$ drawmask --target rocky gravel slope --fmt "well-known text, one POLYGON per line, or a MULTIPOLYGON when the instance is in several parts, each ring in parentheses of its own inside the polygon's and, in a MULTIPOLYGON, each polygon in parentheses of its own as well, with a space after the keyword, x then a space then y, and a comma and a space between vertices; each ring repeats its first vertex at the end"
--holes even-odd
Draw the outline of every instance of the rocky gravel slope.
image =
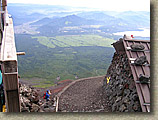
POLYGON ((103 77, 87 78, 84 80, 78 81, 66 89, 61 95, 59 101, 59 106, 58 111, 65 112, 108 112, 109 110, 107 106, 107 101, 105 95, 104 93, 103 95, 103 85, 104 75, 103 77))

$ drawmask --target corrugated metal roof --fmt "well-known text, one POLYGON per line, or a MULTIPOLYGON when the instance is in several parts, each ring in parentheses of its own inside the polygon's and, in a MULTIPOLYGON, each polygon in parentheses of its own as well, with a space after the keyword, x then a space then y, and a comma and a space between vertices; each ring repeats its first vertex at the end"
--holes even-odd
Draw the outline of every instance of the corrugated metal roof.
POLYGON ((148 76, 150 79, 150 41, 148 40, 139 40, 127 39, 125 38, 121 40, 113 44, 113 45, 117 51, 117 53, 119 49, 121 53, 123 49, 125 53, 126 53, 129 60, 129 64, 132 72, 136 87, 140 102, 141 106, 143 112, 150 112, 150 82, 143 84, 139 82, 140 75, 148 76), (136 59, 141 57, 142 56, 146 56, 147 60, 147 63, 143 65, 137 65, 131 63, 136 59), (143 50, 135 50, 129 49, 133 44, 138 45, 142 45, 146 48, 143 50), (122 47, 124 48, 119 48, 122 47))

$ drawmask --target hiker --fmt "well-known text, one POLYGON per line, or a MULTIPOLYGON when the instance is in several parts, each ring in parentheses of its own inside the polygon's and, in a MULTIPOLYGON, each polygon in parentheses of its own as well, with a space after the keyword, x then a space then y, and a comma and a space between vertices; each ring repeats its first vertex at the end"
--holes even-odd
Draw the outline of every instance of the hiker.
POLYGON ((0 69, 0 112, 4 111, 3 110, 3 106, 5 105, 5 99, 3 87, 2 74, 0 69))
POLYGON ((59 75, 56 79, 59 81, 60 80, 60 76, 59 75))
POLYGON ((78 79, 78 76, 75 76, 75 79, 78 79))
POLYGON ((45 101, 47 101, 51 100, 49 98, 51 94, 51 93, 48 89, 46 93, 44 93, 44 97, 43 98, 47 100, 45 101))

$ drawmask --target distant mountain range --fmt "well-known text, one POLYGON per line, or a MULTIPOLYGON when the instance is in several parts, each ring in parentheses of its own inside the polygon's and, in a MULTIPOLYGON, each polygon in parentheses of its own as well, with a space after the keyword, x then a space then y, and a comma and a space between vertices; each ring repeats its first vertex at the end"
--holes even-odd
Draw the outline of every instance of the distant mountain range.
MULTIPOLYGON (((139 31, 143 30, 139 28, 150 28, 150 12, 140 11, 127 11, 123 12, 107 11, 91 11, 87 8, 76 8, 64 6, 46 5, 21 4, 9 4, 8 6, 8 10, 9 12, 12 16, 14 21, 14 25, 17 26, 22 25, 22 29, 23 28, 25 28, 25 33, 29 33, 31 32, 27 32, 28 27, 24 26, 23 25, 25 23, 29 23, 29 29, 37 30, 32 33, 38 33, 38 35, 48 36, 65 35, 69 35, 90 34, 95 34, 104 35, 102 36, 109 34, 108 36, 112 34, 117 32, 132 31, 139 31), (87 10, 85 11, 81 10, 83 9, 87 10)), ((18 29, 21 28, 21 27, 17 27, 18 29)))
POLYGON ((26 55, 22 57, 18 57, 18 61, 19 73, 23 78, 42 78, 41 83, 47 85, 54 82, 57 76, 61 76, 61 80, 70 79, 74 79, 74 76, 77 75, 81 78, 100 75, 105 75, 107 69, 111 61, 114 50, 111 45, 114 41, 119 39, 123 35, 115 35, 114 33, 118 32, 131 31, 140 31, 139 27, 140 28, 150 28, 150 12, 140 12, 128 11, 124 12, 106 11, 97 11, 91 10, 87 8, 76 8, 64 6, 44 5, 20 4, 8 4, 8 11, 12 16, 14 24, 15 34, 15 40, 17 48, 17 51, 25 51, 26 55))
POLYGON ((82 14, 81 13, 77 15, 70 15, 63 17, 54 18, 50 18, 46 17, 39 20, 30 24, 30 25, 35 26, 37 27, 37 31, 41 32, 40 33, 40 34, 48 36, 54 35, 71 34, 81 34, 100 33, 110 33, 133 30, 139 30, 139 28, 143 27, 147 27, 147 24, 143 23, 140 24, 139 22, 130 22, 121 18, 119 18, 107 15, 101 12, 96 13, 90 12, 92 13, 88 15, 82 14), (87 15, 87 19, 86 17, 87 15))

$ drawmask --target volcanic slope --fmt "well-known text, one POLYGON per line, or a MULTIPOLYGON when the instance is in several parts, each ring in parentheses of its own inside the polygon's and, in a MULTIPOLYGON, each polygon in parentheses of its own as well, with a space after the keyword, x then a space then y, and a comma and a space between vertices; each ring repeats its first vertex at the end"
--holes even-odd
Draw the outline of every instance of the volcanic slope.
POLYGON ((102 76, 98 77, 92 77, 78 80, 73 82, 65 89, 60 93, 58 94, 59 96, 59 106, 58 111, 65 112, 108 112, 109 110, 109 108, 107 106, 107 101, 105 96, 104 96, 102 87, 105 76, 102 76))

